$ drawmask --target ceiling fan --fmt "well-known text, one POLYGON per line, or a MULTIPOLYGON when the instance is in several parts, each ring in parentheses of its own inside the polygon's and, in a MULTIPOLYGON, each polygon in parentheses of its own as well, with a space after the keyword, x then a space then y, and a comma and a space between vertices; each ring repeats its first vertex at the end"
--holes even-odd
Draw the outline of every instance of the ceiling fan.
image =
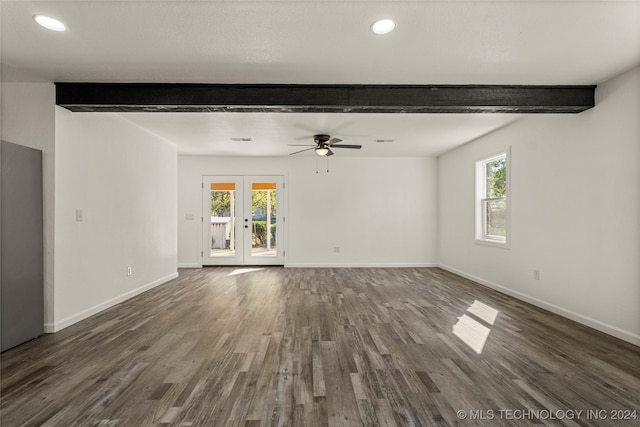
POLYGON ((362 145, 357 145, 339 144, 343 140, 336 138, 332 138, 328 135, 324 134, 318 134, 313 136, 314 141, 316 145, 300 144, 289 144, 289 146, 307 146, 311 147, 295 152, 289 154, 292 155, 311 150, 315 150, 316 154, 320 156, 330 156, 334 154, 331 148, 339 148, 360 149, 362 145))

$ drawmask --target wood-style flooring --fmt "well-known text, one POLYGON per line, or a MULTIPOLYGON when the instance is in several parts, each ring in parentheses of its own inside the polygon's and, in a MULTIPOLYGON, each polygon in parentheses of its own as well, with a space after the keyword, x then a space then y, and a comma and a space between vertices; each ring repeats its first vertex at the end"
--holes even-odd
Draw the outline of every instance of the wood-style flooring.
POLYGON ((305 269, 216 267, 180 271, 180 277, 57 333, 31 341, 1 354, 1 423, 2 427, 25 426, 363 426, 510 425, 640 425, 640 348, 435 268, 305 269))

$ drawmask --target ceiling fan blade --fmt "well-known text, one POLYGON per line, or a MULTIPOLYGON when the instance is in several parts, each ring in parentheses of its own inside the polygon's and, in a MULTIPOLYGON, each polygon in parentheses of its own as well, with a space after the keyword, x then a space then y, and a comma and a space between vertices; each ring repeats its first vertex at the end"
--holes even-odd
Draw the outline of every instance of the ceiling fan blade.
POLYGON ((346 148, 355 149, 359 149, 363 146, 359 145, 353 145, 343 144, 340 144, 336 145, 331 145, 332 148, 346 148))
POLYGON ((307 144, 288 144, 288 146, 301 146, 314 147, 317 145, 307 144))
POLYGON ((327 152, 326 156, 330 156, 334 154, 332 151, 330 151, 332 150, 327 147, 328 152, 327 152))
POLYGON ((331 145, 341 142, 342 140, 338 138, 332 138, 328 141, 328 145, 331 145))
POLYGON ((292 155, 300 153, 306 151, 313 150, 317 147, 314 146, 312 147, 298 151, 291 153, 288 155, 292 155))

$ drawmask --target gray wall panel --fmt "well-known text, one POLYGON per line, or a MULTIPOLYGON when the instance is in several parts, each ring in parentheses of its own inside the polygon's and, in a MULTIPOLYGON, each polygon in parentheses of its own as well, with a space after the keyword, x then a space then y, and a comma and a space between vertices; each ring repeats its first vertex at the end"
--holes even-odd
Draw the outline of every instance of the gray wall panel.
POLYGON ((0 308, 1 352, 38 336, 44 333, 43 235, 42 174, 42 151, 2 141, 0 158, 1 170, 0 216, 1 230, 0 308))

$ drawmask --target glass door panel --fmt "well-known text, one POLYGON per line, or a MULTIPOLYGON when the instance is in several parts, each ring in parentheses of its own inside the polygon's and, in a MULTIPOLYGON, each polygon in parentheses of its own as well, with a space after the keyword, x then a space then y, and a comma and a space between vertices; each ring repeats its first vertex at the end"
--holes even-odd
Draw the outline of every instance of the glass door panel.
POLYGON ((276 182, 254 182, 251 184, 252 210, 252 239, 251 252, 252 256, 276 256, 277 252, 276 235, 277 237, 277 207, 276 182))
POLYGON ((222 183, 217 182, 210 184, 210 235, 211 239, 210 252, 210 256, 215 257, 220 256, 224 257, 229 256, 235 256, 236 241, 235 236, 235 225, 236 219, 235 210, 236 186, 234 182, 222 183))
POLYGON ((245 234, 246 246, 249 250, 245 250, 245 264, 250 265, 261 264, 284 265, 284 253, 280 245, 282 232, 281 203, 281 195, 283 184, 283 176, 245 176, 244 181, 245 189, 245 206, 250 207, 245 213, 245 222, 250 224, 250 233, 245 234))
POLYGON ((238 216, 242 214, 242 180, 237 177, 211 176, 203 178, 203 249, 202 253, 203 259, 203 265, 234 265, 241 264, 243 260, 241 232, 238 226, 238 216))

